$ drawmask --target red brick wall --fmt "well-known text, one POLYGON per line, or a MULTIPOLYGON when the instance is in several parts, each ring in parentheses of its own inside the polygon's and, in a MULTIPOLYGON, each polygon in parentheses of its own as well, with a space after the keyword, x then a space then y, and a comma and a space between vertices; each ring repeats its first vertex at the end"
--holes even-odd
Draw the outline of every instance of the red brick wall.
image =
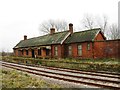
POLYGON ((28 55, 26 55, 26 51, 27 50, 23 49, 23 55, 22 54, 22 52, 20 52, 20 55, 18 55, 18 53, 20 49, 14 49, 14 52, 15 56, 25 56, 26 57, 32 57, 32 54, 31 49, 28 49, 28 55))
POLYGON ((95 40, 105 40, 105 38, 100 31, 95 38, 95 40))
POLYGON ((16 56, 18 56, 18 50, 17 49, 13 49, 15 57, 16 56))
POLYGON ((21 52, 20 55, 18 55, 18 50, 20 49, 14 49, 14 55, 16 56, 21 56, 21 52))
POLYGON ((28 57, 32 57, 32 50, 30 49, 28 49, 28 57))
POLYGON ((23 56, 25 56, 26 58, 27 54, 26 56, 26 51, 27 50, 23 49, 23 56))
POLYGON ((65 48, 64 45, 61 45, 61 58, 62 58, 66 57, 64 55, 65 51, 64 53, 65 48))
POLYGON ((60 58, 64 57, 64 45, 52 45, 51 52, 52 59, 53 58, 60 58), (59 47, 58 48, 58 56, 55 56, 55 46, 59 47))
POLYGON ((90 41, 90 50, 87 50, 87 42, 83 42, 85 43, 76 43, 70 44, 66 46, 67 49, 69 45, 73 46, 72 47, 72 56, 69 56, 68 53, 68 49, 65 50, 67 50, 67 53, 66 57, 70 58, 68 57, 79 58, 92 58, 93 57, 92 52, 92 43, 90 41), (79 56, 78 53, 78 45, 81 44, 82 46, 82 56, 79 56))
MULTIPOLYGON (((96 41, 92 42, 94 43, 90 42, 90 50, 87 50, 87 44, 88 42, 79 43, 75 43, 66 45, 53 45, 51 47, 51 56, 54 58, 62 58, 66 57, 70 58, 70 55, 69 57, 68 54, 68 46, 71 45, 72 47, 72 55, 71 57, 74 58, 120 58, 120 39, 118 40, 109 40, 105 41, 107 40, 100 41, 96 41), (82 46, 82 56, 78 56, 78 45, 81 44, 82 46), (58 48, 58 56, 55 56, 55 51, 54 53, 55 49, 54 51, 55 46, 59 47, 58 48)), ((22 56, 22 52, 20 56, 31 57, 32 57, 32 54, 31 49, 28 49, 29 54, 27 56, 26 54, 26 50, 23 50, 23 54, 22 56)), ((18 55, 18 50, 20 49, 14 49, 14 53, 17 57, 18 55)), ((35 49, 35 54, 38 55, 38 51, 39 50, 35 49)), ((101 37, 100 35, 97 37, 101 37)))
POLYGON ((95 57, 93 58, 120 58, 120 50, 119 52, 120 48, 120 40, 108 40, 106 41, 101 41, 97 42, 97 40, 94 44, 94 55, 95 57))
POLYGON ((52 45, 51 48, 51 58, 55 57, 54 56, 54 45, 52 45))
POLYGON ((94 58, 101 58, 105 57, 105 54, 102 52, 104 52, 105 44, 104 42, 96 42, 98 41, 94 42, 94 58))
POLYGON ((93 53, 92 42, 89 42, 90 46, 90 47, 89 51, 87 48, 88 44, 87 46, 88 42, 84 42, 86 43, 82 43, 82 49, 83 55, 82 53, 82 58, 93 58, 93 53))
POLYGON ((72 57, 75 57, 73 58, 77 57, 77 44, 71 44, 72 48, 72 57))
POLYGON ((42 49, 41 50, 41 55, 44 59, 46 56, 46 52, 44 48, 42 49))
POLYGON ((70 57, 75 58, 96 58, 94 59, 99 58, 120 58, 120 39, 118 40, 109 40, 105 41, 107 40, 103 41, 96 41, 92 43, 91 41, 90 44, 90 50, 87 50, 87 42, 81 43, 76 43, 65 45, 65 55, 64 53, 65 57, 72 58, 70 57), (78 49, 77 49, 79 44, 83 45, 82 46, 82 56, 79 56, 78 53, 78 49), (72 47, 72 56, 69 56, 68 53, 68 46, 71 45, 72 47))

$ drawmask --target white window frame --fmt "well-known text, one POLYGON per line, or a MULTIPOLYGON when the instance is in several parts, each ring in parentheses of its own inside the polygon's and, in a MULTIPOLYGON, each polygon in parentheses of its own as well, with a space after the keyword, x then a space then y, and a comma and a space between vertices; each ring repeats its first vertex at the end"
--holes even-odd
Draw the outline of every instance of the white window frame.
POLYGON ((87 43, 87 50, 90 50, 90 43, 87 43))
POLYGON ((71 56, 72 56, 72 46, 70 46, 72 45, 68 46, 68 55, 71 56))
POLYGON ((58 47, 56 45, 54 48, 54 55, 57 56, 58 56, 58 47))

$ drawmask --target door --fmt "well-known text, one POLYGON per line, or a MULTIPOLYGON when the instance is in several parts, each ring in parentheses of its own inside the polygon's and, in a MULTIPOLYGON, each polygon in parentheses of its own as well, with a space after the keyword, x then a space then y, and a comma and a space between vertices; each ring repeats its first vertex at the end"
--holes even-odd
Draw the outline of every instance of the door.
POLYGON ((35 57, 34 50, 32 50, 32 57, 34 58, 35 57))

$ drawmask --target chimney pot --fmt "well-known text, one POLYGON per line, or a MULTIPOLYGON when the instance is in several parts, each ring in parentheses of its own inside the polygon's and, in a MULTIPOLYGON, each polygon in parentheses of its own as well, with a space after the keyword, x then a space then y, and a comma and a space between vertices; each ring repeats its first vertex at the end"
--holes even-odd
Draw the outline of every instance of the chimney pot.
POLYGON ((56 33, 55 32, 55 28, 51 28, 50 30, 50 34, 56 33))
POLYGON ((73 31, 73 24, 71 22, 69 25, 69 30, 71 33, 72 35, 73 31))
POLYGON ((27 40, 27 35, 24 35, 24 40, 27 40))

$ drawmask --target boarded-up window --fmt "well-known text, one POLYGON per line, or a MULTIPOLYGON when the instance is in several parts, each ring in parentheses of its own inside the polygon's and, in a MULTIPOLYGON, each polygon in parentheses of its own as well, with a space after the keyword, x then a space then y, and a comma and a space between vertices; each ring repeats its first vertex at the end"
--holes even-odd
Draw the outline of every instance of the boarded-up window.
POLYGON ((56 45, 54 49, 55 49, 55 56, 58 56, 58 47, 56 45))
POLYGON ((68 53, 70 57, 72 54, 72 46, 68 46, 68 53))
POLYGON ((38 49, 38 55, 41 56, 41 49, 38 49))
POLYGON ((78 55, 81 56, 82 56, 82 45, 78 45, 78 55))
POLYGON ((87 50, 90 50, 90 43, 87 43, 87 50))

